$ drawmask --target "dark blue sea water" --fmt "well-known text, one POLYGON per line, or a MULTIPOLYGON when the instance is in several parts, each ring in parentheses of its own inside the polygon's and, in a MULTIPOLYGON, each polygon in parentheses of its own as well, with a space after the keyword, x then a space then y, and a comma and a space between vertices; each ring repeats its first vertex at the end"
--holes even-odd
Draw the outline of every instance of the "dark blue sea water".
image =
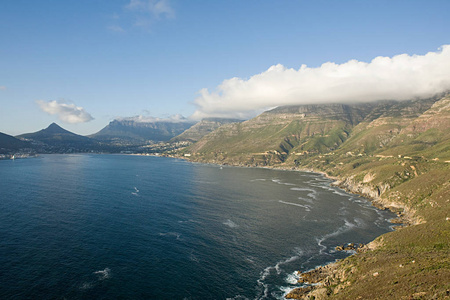
POLYGON ((35 158, 0 162, 0 299, 271 299, 282 298, 284 293, 297 286, 295 270, 305 271, 349 254, 333 251, 336 245, 348 242, 368 242, 391 229, 387 219, 393 217, 392 213, 376 210, 368 201, 330 186, 330 181, 319 174, 197 164, 167 158, 115 155, 46 155, 35 158))

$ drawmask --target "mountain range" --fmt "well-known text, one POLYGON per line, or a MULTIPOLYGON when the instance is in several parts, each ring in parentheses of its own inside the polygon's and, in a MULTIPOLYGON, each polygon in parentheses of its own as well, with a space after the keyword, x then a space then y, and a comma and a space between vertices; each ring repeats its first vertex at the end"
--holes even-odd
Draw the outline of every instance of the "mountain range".
POLYGON ((302 275, 302 280, 313 285, 293 290, 285 297, 299 299, 324 299, 329 297, 337 299, 370 299, 376 297, 380 299, 443 299, 449 295, 450 261, 450 154, 450 94, 427 99, 404 101, 380 101, 368 103, 355 103, 285 106, 272 109, 246 121, 230 119, 205 119, 195 124, 187 122, 137 122, 133 120, 115 120, 97 133, 88 137, 74 134, 54 124, 40 131, 15 137, 0 134, 0 152, 9 153, 31 148, 41 153, 57 153, 99 151, 116 152, 127 150, 134 152, 157 151, 193 161, 241 166, 281 168, 292 170, 310 170, 323 173, 334 179, 336 185, 371 199, 377 207, 398 213, 398 229, 382 236, 358 250, 359 253, 334 264, 302 275), (165 142, 164 146, 158 146, 157 142, 165 142), (314 280, 308 279, 314 274, 314 280))
MULTIPOLYGON (((382 101, 370 103, 348 104, 332 104, 289 106, 275 108, 245 122, 226 124, 215 131, 205 136, 186 150, 195 160, 222 163, 255 166, 264 166, 278 164, 291 164, 317 155, 335 153, 340 154, 349 152, 366 155, 386 151, 398 143, 400 139, 399 135, 407 131, 416 133, 422 128, 433 129, 438 131, 435 141, 431 141, 432 134, 428 133, 429 144, 419 138, 409 142, 414 144, 411 149, 419 148, 438 143, 440 138, 445 138, 445 129, 447 125, 445 109, 440 110, 438 114, 434 114, 430 117, 432 107, 436 102, 445 103, 445 99, 431 98, 423 100, 415 100, 398 102, 394 101, 382 101)), ((397 144, 398 154, 411 152, 405 149, 401 150, 397 144)))
POLYGON ((136 151, 140 146, 149 145, 161 142, 167 142, 182 133, 187 129, 191 128, 194 122, 186 121, 177 122, 169 121, 140 122, 133 120, 114 120, 101 130, 93 135, 84 136, 73 133, 61 127, 55 123, 50 124, 47 128, 31 133, 22 134, 15 137, 0 133, 0 151, 3 153, 11 153, 19 151, 27 151, 31 149, 36 152, 41 153, 61 153, 84 152, 119 152, 125 150, 129 150, 136 151))
POLYGON ((182 133, 196 123, 188 121, 175 122, 171 121, 141 122, 125 119, 123 120, 115 120, 109 123, 110 124, 95 134, 88 136, 94 139, 104 142, 115 144, 140 144, 152 142, 163 142, 168 141, 172 138, 182 133))

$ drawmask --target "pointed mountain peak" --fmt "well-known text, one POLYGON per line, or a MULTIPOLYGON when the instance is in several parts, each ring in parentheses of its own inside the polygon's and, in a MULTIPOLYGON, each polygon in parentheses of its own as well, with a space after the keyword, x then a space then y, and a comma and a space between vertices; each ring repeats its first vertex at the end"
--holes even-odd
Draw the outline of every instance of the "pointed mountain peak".
POLYGON ((56 123, 52 123, 45 129, 44 130, 45 132, 52 133, 70 133, 70 132, 64 129, 57 124, 56 123))

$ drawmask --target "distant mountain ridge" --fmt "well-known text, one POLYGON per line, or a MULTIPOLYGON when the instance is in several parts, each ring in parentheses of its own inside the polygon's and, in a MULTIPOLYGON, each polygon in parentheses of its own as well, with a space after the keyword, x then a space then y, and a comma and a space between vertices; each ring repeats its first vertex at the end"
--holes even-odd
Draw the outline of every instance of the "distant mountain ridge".
POLYGON ((18 150, 20 149, 27 148, 31 147, 30 143, 20 140, 10 135, 2 133, 0 133, 0 154, 3 154, 18 150))
POLYGON ((35 147, 44 152, 85 152, 96 147, 98 143, 94 140, 87 137, 76 134, 64 129, 55 123, 52 123, 46 128, 33 133, 28 133, 17 136, 17 138, 30 141, 34 143, 35 147))
POLYGON ((192 126, 195 122, 185 121, 180 122, 166 121, 142 122, 124 119, 125 120, 117 120, 111 121, 108 125, 98 132, 88 137, 90 137, 100 141, 111 143, 147 143, 150 141, 156 142, 167 141, 180 134, 192 126))

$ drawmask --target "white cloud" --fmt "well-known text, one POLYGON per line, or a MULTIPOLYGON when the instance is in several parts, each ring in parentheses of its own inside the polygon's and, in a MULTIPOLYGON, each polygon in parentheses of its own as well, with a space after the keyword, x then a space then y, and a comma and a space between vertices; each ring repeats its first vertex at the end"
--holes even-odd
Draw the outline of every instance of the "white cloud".
POLYGON ((47 102, 42 100, 37 100, 36 102, 39 106, 41 110, 51 115, 57 115, 60 120, 67 123, 84 123, 93 120, 93 117, 81 107, 77 107, 75 104, 71 104, 60 101, 55 101, 57 100, 47 102))
POLYGON ((7 89, 6 86, 0 86, 0 91, 3 91, 7 89))
POLYGON ((299 70, 287 68, 282 65, 274 65, 264 72, 253 76, 248 79, 234 78, 225 80, 212 92, 206 89, 199 90, 200 95, 194 102, 198 108, 192 117, 198 119, 211 116, 244 118, 253 116, 266 109, 282 105, 290 105, 340 102, 344 103, 357 102, 365 102, 379 100, 404 100, 430 97, 450 90, 450 45, 444 45, 438 52, 430 52, 424 55, 411 55, 403 54, 392 57, 376 57, 369 63, 352 60, 342 64, 327 62, 316 68, 310 68, 303 64, 299 70))
POLYGON ((139 115, 131 117, 118 118, 117 120, 122 121, 122 120, 129 121, 133 121, 143 123, 148 123, 167 122, 174 123, 191 122, 186 118, 180 114, 175 114, 177 115, 172 115, 166 118, 160 118, 156 117, 139 115))

